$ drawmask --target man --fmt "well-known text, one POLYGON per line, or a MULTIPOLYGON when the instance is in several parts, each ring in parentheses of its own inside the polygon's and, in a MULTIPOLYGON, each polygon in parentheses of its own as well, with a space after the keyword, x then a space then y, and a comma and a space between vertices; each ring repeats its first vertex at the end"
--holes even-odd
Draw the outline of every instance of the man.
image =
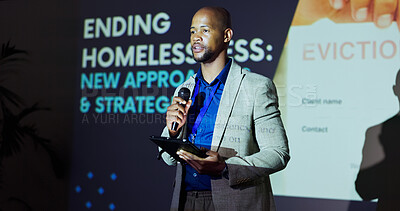
MULTIPOLYGON (((377 125, 375 125, 367 129, 365 136, 365 141, 362 152, 363 157, 361 162, 360 167, 355 183, 356 191, 363 200, 369 200, 378 199, 376 211, 386 211, 399 210, 400 186, 400 154, 398 153, 400 146, 400 133, 398 132, 400 128, 400 110, 396 115, 377 125)), ((395 83, 393 86, 393 92, 400 104, 400 69, 396 76, 395 83)))
POLYGON ((193 18, 190 29, 191 35, 190 40, 194 59, 201 64, 200 71, 176 89, 186 87, 191 90, 192 98, 186 102, 177 96, 177 90, 172 103, 168 108, 166 118, 167 125, 161 135, 167 137, 187 138, 198 146, 207 149, 207 158, 200 158, 190 153, 181 150, 176 153, 184 160, 185 164, 178 162, 166 153, 161 154, 164 160, 168 165, 177 165, 177 170, 171 210, 275 210, 269 175, 284 168, 289 159, 287 138, 281 121, 276 90, 271 80, 263 76, 243 70, 234 60, 227 57, 227 49, 233 34, 229 12, 223 8, 211 7, 206 7, 197 11, 193 18), (171 128, 174 121, 179 124, 176 131, 171 128))

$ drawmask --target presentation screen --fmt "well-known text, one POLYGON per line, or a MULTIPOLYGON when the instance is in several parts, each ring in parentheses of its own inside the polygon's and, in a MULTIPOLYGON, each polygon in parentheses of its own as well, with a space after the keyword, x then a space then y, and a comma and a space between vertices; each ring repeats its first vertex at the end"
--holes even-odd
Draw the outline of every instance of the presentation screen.
MULTIPOLYGON (((74 138, 72 156, 72 171, 70 185, 70 211, 87 208, 117 210, 117 208, 142 210, 167 209, 170 203, 175 169, 156 159, 158 152, 157 147, 147 139, 151 135, 159 135, 165 125, 165 114, 175 88, 199 70, 199 65, 193 60, 189 39, 191 18, 198 9, 206 5, 223 6, 232 13, 234 36, 229 45, 228 55, 245 68, 273 79, 278 91, 280 108, 289 141, 291 159, 286 169, 270 176, 278 207, 288 206, 283 202, 298 199, 316 201, 321 199, 332 200, 344 204, 354 202, 362 207, 362 200, 377 200, 384 182, 394 178, 384 173, 396 161, 392 156, 396 139, 393 135, 399 106, 397 74, 399 70, 400 49, 399 30, 397 23, 393 21, 394 13, 381 19, 371 11, 374 5, 379 12, 379 4, 368 5, 356 11, 352 10, 350 3, 333 4, 329 1, 304 0, 296 1, 228 1, 203 1, 199 4, 186 1, 149 1, 142 2, 120 1, 111 3, 107 1, 80 1, 77 65, 76 72, 77 76, 74 123, 74 138)), ((372 208, 376 203, 368 203, 372 208)), ((342 209, 350 209, 350 204, 342 209)))

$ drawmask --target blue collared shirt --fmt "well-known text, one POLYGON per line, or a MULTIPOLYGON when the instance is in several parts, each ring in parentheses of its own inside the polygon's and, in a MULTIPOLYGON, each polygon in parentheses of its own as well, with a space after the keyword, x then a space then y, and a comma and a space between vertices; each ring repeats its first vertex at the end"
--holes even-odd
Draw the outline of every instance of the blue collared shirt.
MULTIPOLYGON (((195 80, 199 80, 199 92, 196 99, 192 99, 192 104, 189 112, 187 121, 189 134, 189 141, 193 142, 192 137, 195 135, 194 143, 198 148, 202 147, 210 149, 214 131, 215 122, 222 94, 228 74, 233 59, 230 59, 218 76, 209 84, 204 79, 201 72, 201 67, 197 73, 195 80), (212 97, 211 102, 197 129, 197 133, 192 135, 192 129, 198 115, 202 109, 206 109, 204 105, 208 98, 212 97), (212 92, 216 85, 217 87, 214 96, 212 92)), ((211 181, 209 175, 200 174, 189 165, 185 165, 186 169, 185 181, 186 187, 186 191, 197 190, 211 190, 211 181)))

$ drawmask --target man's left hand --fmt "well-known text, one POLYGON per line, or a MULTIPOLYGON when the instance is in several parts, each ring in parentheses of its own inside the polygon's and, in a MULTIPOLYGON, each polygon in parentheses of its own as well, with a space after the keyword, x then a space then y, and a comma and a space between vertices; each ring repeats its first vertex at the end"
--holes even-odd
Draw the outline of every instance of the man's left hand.
POLYGON ((223 159, 220 157, 218 152, 216 152, 209 150, 205 153, 209 156, 205 158, 201 158, 193 154, 183 150, 179 150, 177 153, 181 159, 185 160, 188 164, 194 168, 198 173, 203 174, 212 175, 216 176, 217 175, 221 175, 221 174, 224 169, 226 165, 223 159))

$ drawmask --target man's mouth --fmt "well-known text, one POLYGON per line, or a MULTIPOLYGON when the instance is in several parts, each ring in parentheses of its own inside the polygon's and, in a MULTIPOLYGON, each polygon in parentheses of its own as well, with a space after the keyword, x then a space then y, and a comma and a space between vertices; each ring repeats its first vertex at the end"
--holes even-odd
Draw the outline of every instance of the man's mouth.
POLYGON ((204 50, 204 47, 200 44, 193 44, 192 48, 193 52, 194 53, 198 53, 204 50))

